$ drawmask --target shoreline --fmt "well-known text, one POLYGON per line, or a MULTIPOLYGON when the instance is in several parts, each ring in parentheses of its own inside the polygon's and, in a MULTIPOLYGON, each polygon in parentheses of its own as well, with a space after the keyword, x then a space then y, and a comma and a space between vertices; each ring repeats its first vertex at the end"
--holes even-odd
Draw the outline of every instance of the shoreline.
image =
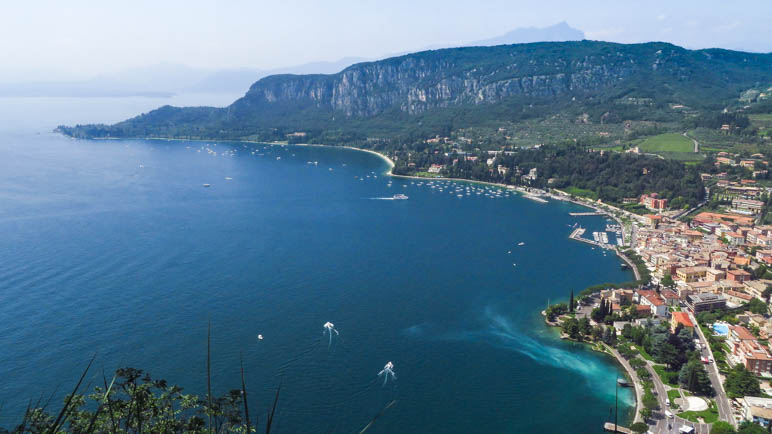
MULTIPOLYGON (((616 349, 610 347, 602 341, 589 341, 572 339, 559 330, 559 337, 560 341, 567 341, 584 345, 593 351, 612 357, 617 365, 621 366, 626 376, 633 385, 633 390, 635 397, 635 404, 633 410, 633 417, 631 423, 644 422, 639 410, 643 408, 642 398, 644 393, 642 383, 633 369, 629 364, 619 353, 616 349)), ((549 328, 561 328, 558 317, 555 322, 550 322, 546 316, 546 311, 539 312, 543 316, 544 324, 549 328)))

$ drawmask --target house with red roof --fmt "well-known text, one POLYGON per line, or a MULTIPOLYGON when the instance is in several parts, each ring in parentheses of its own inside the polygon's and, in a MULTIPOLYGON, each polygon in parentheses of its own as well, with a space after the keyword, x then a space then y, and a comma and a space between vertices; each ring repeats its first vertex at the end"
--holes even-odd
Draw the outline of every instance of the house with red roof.
POLYGON ((668 311, 666 301, 658 294, 652 290, 637 290, 639 304, 649 306, 653 316, 666 316, 668 311))
POLYGON ((691 331, 692 335, 694 332, 694 325, 686 312, 673 312, 671 320, 671 333, 675 333, 676 329, 680 326, 691 331))

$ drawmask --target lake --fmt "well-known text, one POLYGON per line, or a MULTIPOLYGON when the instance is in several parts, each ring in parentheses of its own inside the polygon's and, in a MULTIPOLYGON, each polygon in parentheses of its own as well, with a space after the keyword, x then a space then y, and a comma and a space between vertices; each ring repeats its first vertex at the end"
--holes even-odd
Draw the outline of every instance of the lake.
MULTIPOLYGON (((565 202, 541 203, 467 183, 433 183, 386 177, 387 163, 374 155, 346 149, 230 143, 138 140, 82 141, 50 133, 58 123, 113 122, 170 102, 149 98, 18 98, 1 100, 0 159, 0 313, 4 326, 0 337, 1 427, 17 424, 29 400, 55 392, 59 397, 71 389, 90 358, 96 353, 95 368, 87 379, 101 382, 101 374, 123 366, 137 367, 201 395, 206 390, 206 324, 212 324, 213 389, 219 394, 240 387, 239 358, 243 356, 252 411, 266 414, 278 384, 282 384, 277 426, 278 432, 357 432, 391 401, 397 400, 368 432, 599 432, 615 401, 615 378, 623 374, 611 358, 562 340, 544 326, 539 312, 550 301, 562 300, 592 284, 631 279, 616 257, 567 238, 577 221, 591 232, 604 229, 604 217, 571 217, 567 213, 585 209, 565 202), (397 377, 386 382, 376 374, 390 361, 397 377), (324 334, 323 323, 332 321, 338 333, 324 334), (383 200, 397 194, 406 194, 409 200, 383 200)), ((232 96, 185 96, 171 102, 183 104, 227 104, 232 96)), ((627 390, 619 390, 620 422, 628 422, 635 397, 627 390)))

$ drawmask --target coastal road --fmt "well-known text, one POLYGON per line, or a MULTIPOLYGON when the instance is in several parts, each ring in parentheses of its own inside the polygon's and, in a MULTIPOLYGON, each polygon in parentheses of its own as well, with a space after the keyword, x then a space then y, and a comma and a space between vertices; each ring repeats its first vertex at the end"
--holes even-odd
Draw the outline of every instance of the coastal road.
MULTIPOLYGON (((727 396, 723 387, 716 362, 708 363, 707 369, 713 388, 716 393, 715 399, 718 407, 720 419, 728 422, 735 426, 737 425, 733 415, 732 409, 727 396)), ((707 357, 711 360, 715 360, 707 340, 693 315, 689 312, 689 318, 695 326, 702 347, 701 352, 701 357, 707 357)))

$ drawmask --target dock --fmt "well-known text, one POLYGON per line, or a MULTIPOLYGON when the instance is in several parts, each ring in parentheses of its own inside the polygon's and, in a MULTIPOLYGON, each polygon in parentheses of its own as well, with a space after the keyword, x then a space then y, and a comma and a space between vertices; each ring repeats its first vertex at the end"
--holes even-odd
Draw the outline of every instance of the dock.
POLYGON ((571 239, 578 241, 583 242, 605 249, 614 249, 614 246, 610 244, 605 244, 601 242, 588 239, 582 237, 586 230, 587 229, 579 227, 573 230, 569 237, 571 239))
POLYGON ((632 431, 628 428, 624 427, 620 425, 617 425, 615 431, 615 427, 614 423, 608 422, 607 421, 604 425, 604 430, 607 431, 612 432, 616 432, 628 434, 632 434, 632 431))
POLYGON ((598 212, 570 212, 569 215, 572 216, 598 216, 605 215, 604 213, 598 212))
POLYGON ((531 200, 542 203, 548 203, 548 201, 538 196, 531 194, 524 194, 523 197, 524 197, 531 200))

